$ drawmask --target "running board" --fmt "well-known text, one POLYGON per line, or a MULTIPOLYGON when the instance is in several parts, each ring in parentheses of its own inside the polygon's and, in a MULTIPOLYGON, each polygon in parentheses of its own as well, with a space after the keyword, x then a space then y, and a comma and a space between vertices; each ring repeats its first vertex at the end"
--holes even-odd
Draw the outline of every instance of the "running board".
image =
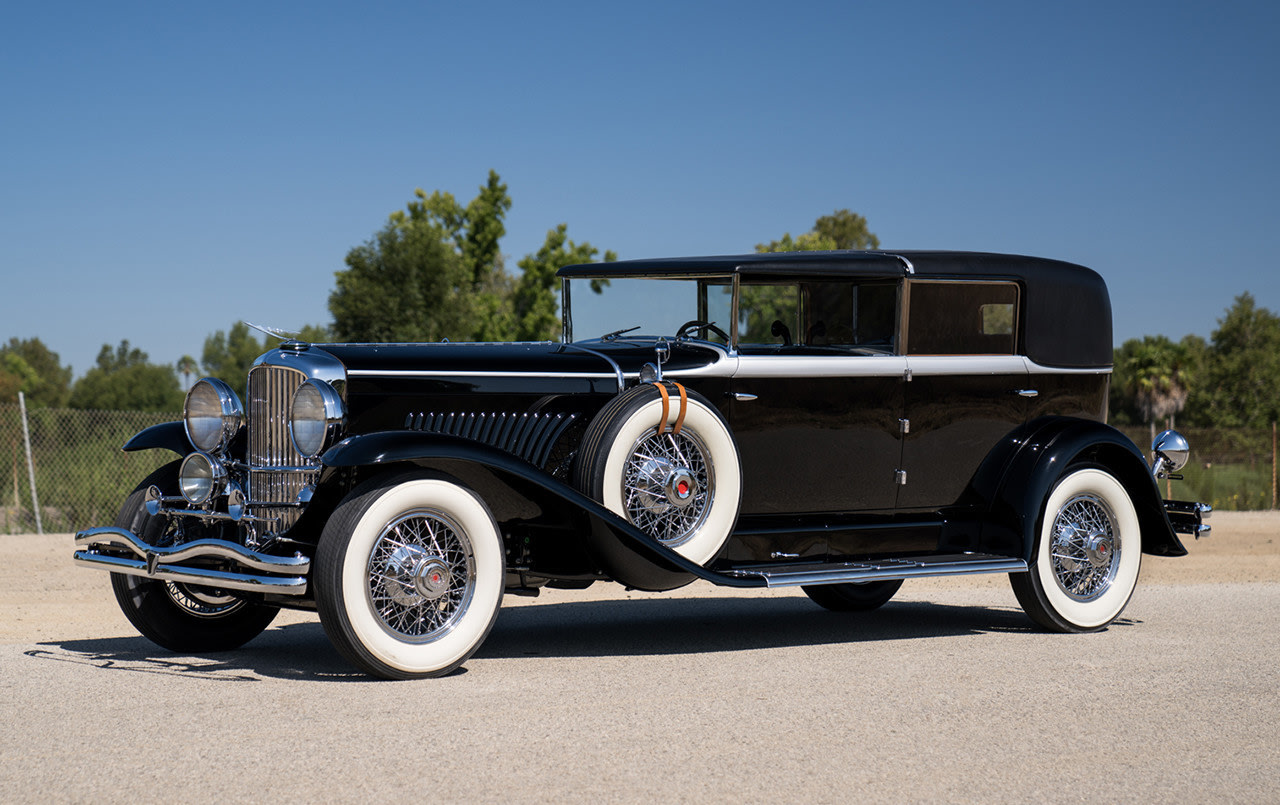
POLYGON ((742 567, 721 571, 722 575, 742 579, 763 579, 767 587, 811 585, 978 574, 1027 572, 1027 561, 1000 556, 981 554, 957 554, 899 559, 889 559, 837 564, 769 565, 742 567))

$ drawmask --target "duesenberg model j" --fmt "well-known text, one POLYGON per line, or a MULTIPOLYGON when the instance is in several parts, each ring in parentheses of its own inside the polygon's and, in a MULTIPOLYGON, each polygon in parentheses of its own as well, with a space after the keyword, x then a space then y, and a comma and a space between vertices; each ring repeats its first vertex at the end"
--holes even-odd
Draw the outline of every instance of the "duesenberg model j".
POLYGON ((733 587, 799 586, 818 604, 832 610, 869 610, 888 602, 906 578, 1007 572, 1021 607, 1042 627, 1067 633, 1102 629, 1122 612, 1135 589, 1142 554, 1183 556, 1179 535, 1207 532, 1200 504, 1162 500, 1155 479, 1180 470, 1190 448, 1171 430, 1157 438, 1151 467, 1129 439, 1105 423, 1112 356, 1111 306, 1103 279, 1084 267, 1037 258, 946 252, 824 252, 646 260, 562 268, 563 337, 554 343, 311 344, 288 340, 258 359, 249 374, 245 403, 219 378, 200 379, 186 396, 182 421, 150 427, 130 439, 124 450, 165 449, 178 456, 139 484, 114 524, 77 533, 75 562, 108 571, 121 610, 141 633, 166 649, 188 653, 233 649, 263 631, 281 607, 316 609, 327 635, 346 658, 369 674, 393 678, 436 676, 457 669, 487 637, 505 592, 523 594, 611 581, 644 591, 668 591, 698 579, 733 587))

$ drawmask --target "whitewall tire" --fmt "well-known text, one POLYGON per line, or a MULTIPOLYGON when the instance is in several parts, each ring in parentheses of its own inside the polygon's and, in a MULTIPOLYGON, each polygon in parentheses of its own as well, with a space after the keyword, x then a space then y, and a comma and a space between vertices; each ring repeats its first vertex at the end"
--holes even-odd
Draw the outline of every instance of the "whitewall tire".
POLYGON ((1140 569, 1142 544, 1138 518, 1130 496, 1121 483, 1107 471, 1093 466, 1070 470, 1053 489, 1044 503, 1035 551, 1029 572, 1010 575, 1013 590, 1027 614, 1039 624, 1054 631, 1071 632, 1095 631, 1106 626, 1121 614, 1134 592, 1140 569))
POLYGON ((680 433, 673 432, 681 410, 678 394, 670 393, 665 428, 658 432, 664 402, 652 384, 636 387, 616 397, 593 420, 585 436, 574 475, 578 488, 682 556, 701 565, 718 555, 736 523, 741 496, 741 471, 739 454, 728 426, 712 405, 701 396, 689 391, 680 433))
POLYGON ((372 675, 398 679, 439 676, 455 671, 481 645, 496 619, 503 593, 505 566, 503 546, 498 527, 487 507, 472 491, 449 479, 409 474, 378 481, 354 489, 326 524, 316 555, 315 593, 321 621, 334 646, 349 660, 372 675))

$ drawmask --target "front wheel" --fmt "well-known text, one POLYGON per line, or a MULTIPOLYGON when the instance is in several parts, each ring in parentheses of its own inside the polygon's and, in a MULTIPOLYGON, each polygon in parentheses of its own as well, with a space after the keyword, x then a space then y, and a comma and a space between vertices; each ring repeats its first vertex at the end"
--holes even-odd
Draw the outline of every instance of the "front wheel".
MULTIPOLYGON (((111 573, 113 591, 122 612, 141 634, 163 648, 180 653, 200 653, 230 650, 245 644, 266 629, 278 613, 279 608, 259 603, 238 593, 209 587, 164 581, 117 573, 111 573)), ((126 500, 114 525, 129 530, 151 544, 166 544, 166 519, 147 514, 144 503, 145 490, 154 484, 169 494, 176 494, 178 462, 174 462, 159 469, 143 481, 126 500)))
POLYGON ((353 490, 330 518, 322 534, 316 555, 315 594, 321 622, 332 643, 343 656, 370 675, 398 679, 440 676, 454 671, 479 647, 495 622, 503 593, 505 562, 499 529, 485 504, 470 490, 448 479, 418 474, 375 480, 353 490))
POLYGON ((1045 502, 1030 571, 1010 575, 1011 584, 1021 606, 1034 621, 1049 630, 1064 632, 1083 632, 1100 630, 1120 615, 1134 592, 1141 563, 1141 534, 1134 505, 1121 483, 1105 469, 1090 467, 1070 471, 1057 484, 1045 502))

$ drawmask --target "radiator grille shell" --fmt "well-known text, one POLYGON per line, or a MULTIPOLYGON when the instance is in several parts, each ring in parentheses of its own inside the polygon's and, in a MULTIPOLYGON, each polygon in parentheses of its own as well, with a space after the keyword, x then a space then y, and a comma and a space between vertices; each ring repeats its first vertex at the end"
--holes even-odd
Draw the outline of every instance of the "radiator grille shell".
POLYGON ((318 477, 319 462, 306 458, 294 448, 288 432, 289 411, 294 392, 308 378, 305 373, 293 368, 271 365, 258 365, 251 370, 248 380, 248 430, 249 504, 255 515, 276 520, 275 531, 280 532, 292 526, 302 513, 297 503, 299 492, 318 477))

